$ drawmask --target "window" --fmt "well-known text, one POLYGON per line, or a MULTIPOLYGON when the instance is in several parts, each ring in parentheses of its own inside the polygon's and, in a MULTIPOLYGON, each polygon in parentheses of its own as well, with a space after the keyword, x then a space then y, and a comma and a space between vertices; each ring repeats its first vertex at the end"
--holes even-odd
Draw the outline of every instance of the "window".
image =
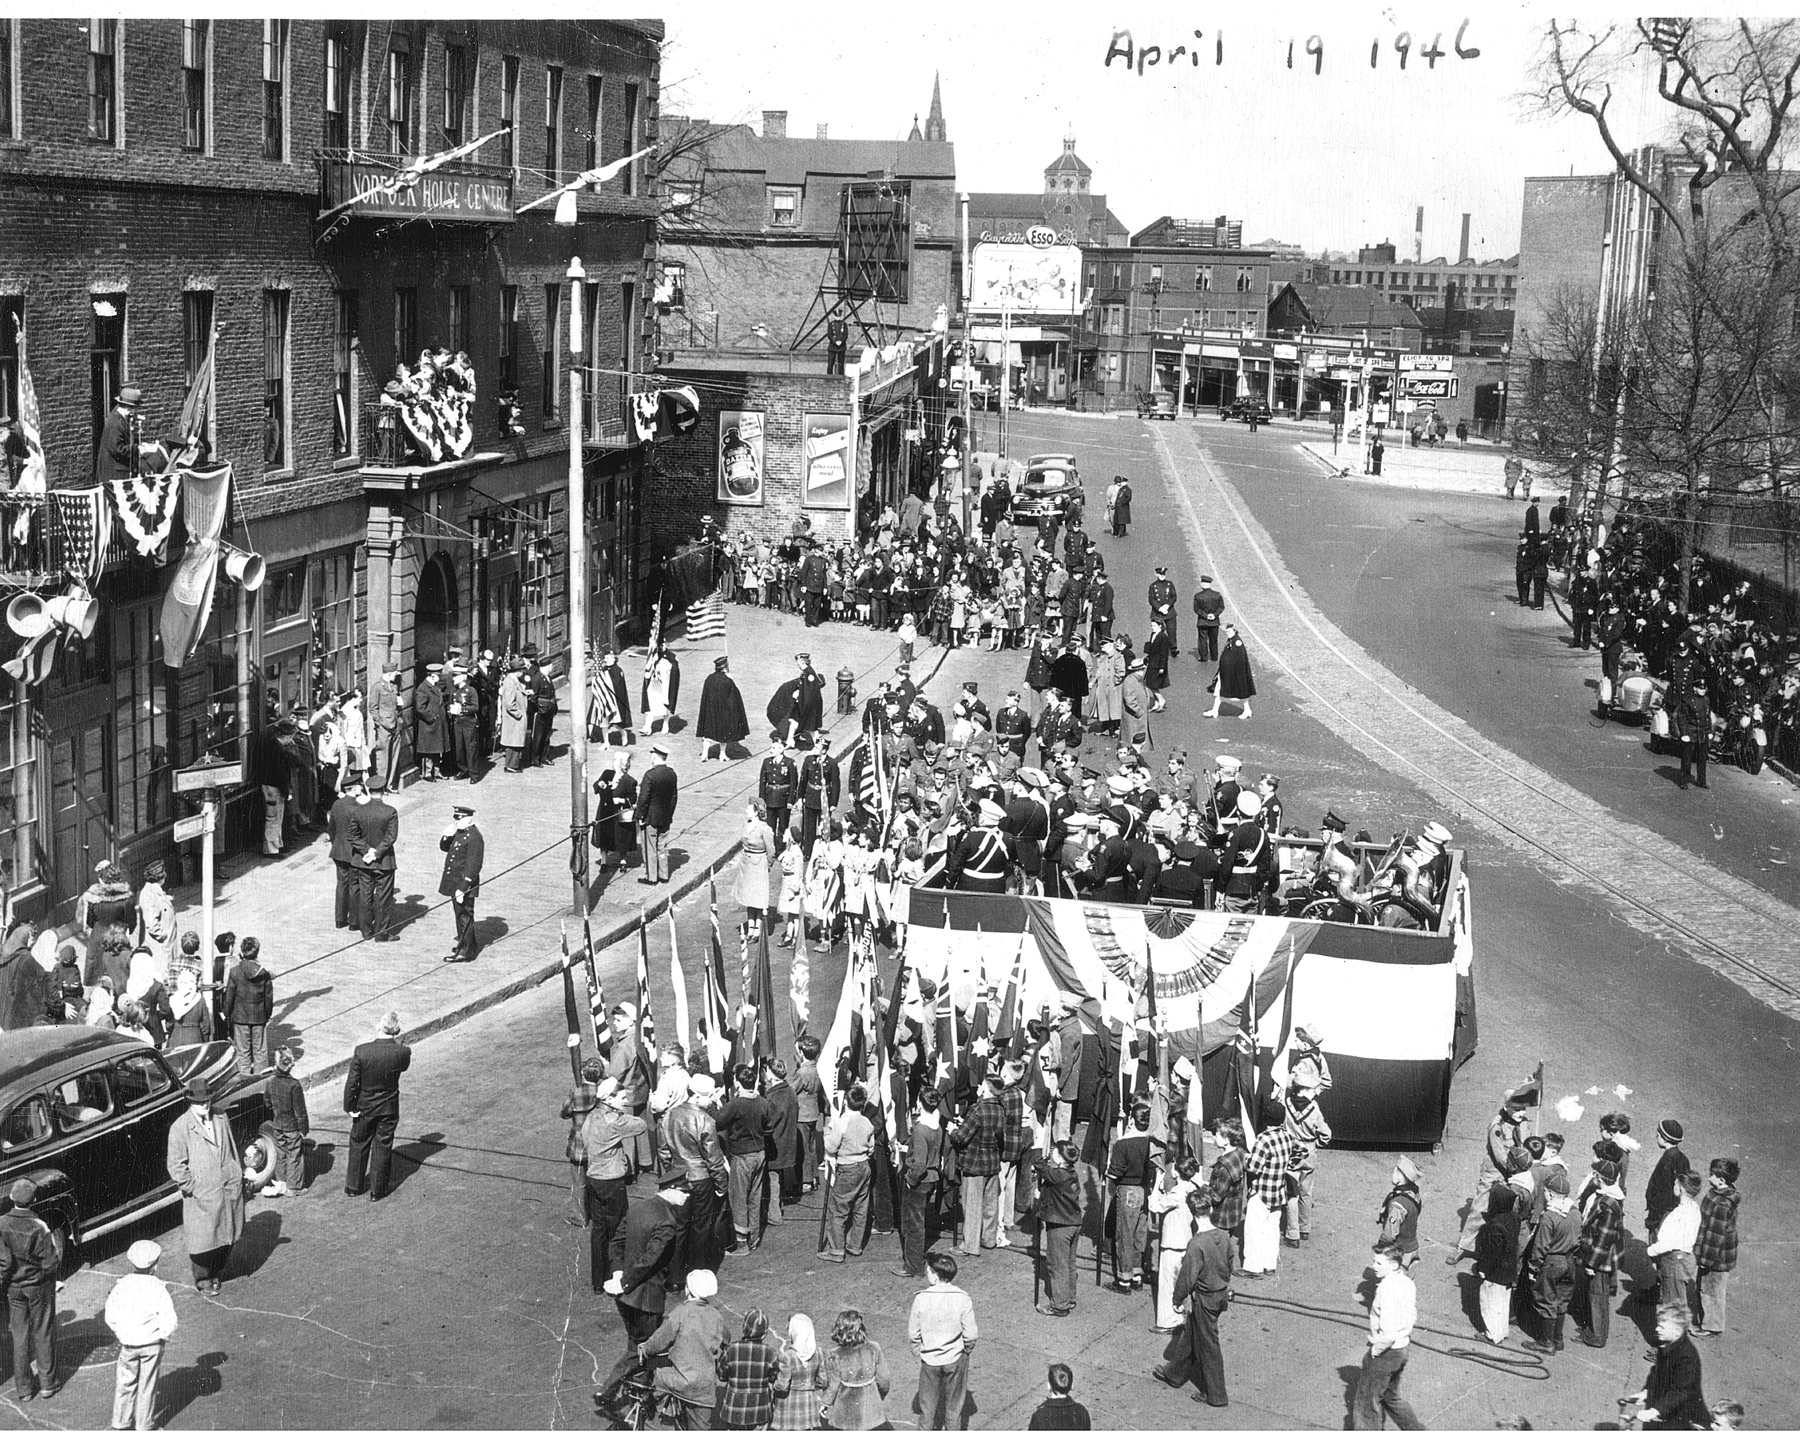
POLYGON ((801 190, 793 188, 772 188, 768 189, 770 225, 774 227, 796 227, 801 190))
MULTIPOLYGON (((628 82, 624 87, 624 111, 625 153, 630 154, 639 147, 639 85, 628 82)), ((626 166, 623 176, 623 193, 634 196, 637 192, 637 162, 626 166)))
POLYGON ((210 22, 206 20, 182 20, 182 49, 184 113, 183 145, 185 149, 205 152, 208 148, 209 133, 208 116, 209 111, 208 88, 210 22))
POLYGON ((311 559, 309 566, 312 611, 313 659, 312 688, 315 704, 328 692, 342 692, 355 684, 355 554, 353 549, 311 559))
POLYGON ((603 164, 603 97, 604 82, 601 76, 589 76, 587 80, 587 133, 585 169, 591 170, 603 164))
POLYGON ((118 836, 123 842, 150 828, 169 816, 169 694, 159 638, 159 610, 157 604, 145 603, 115 611, 112 619, 115 779, 115 802, 118 836))
POLYGON ((1211 266, 1199 266, 1196 271, 1196 286, 1198 292, 1211 292, 1213 285, 1213 270, 1211 266))
MULTIPOLYGON (((619 347, 620 367, 628 373, 635 370, 637 332, 636 285, 630 281, 621 281, 621 327, 619 347)), ((596 334, 597 327, 590 330, 590 335, 596 334)), ((591 335, 589 343, 594 343, 595 339, 591 335)))
POLYGON ((89 23, 88 106, 88 137, 111 144, 118 142, 118 76, 119 20, 93 19, 89 23))
POLYGON ((111 1100, 104 1067, 85 1071, 56 1087, 52 1094, 53 1112, 59 1132, 67 1133, 104 1118, 111 1111, 111 1100))
POLYGON ((19 410, 19 354, 18 335, 24 321, 23 301, 22 297, 0 297, 0 421, 15 416, 19 410))
POLYGON ((518 57, 506 56, 502 60, 501 105, 499 122, 502 133, 500 143, 500 163, 510 171, 516 164, 514 138, 517 118, 519 63, 518 57))
POLYGON ((1115 263, 1112 267, 1111 287, 1115 289, 1121 287, 1123 283, 1122 268, 1120 264, 1115 263))
POLYGON ((40 744, 31 727, 32 709, 14 682, 0 692, 0 878, 11 891, 29 883, 36 869, 38 844, 37 823, 37 753, 40 744))
POLYGON ((265 20, 263 43, 263 158, 279 162, 286 159, 286 81, 288 65, 289 21, 284 20, 265 20))
POLYGON ((1150 270, 1150 282, 1153 284, 1160 284, 1163 280, 1163 267, 1159 264, 1152 264, 1150 270))
POLYGON ((498 380, 502 393, 516 393, 518 385, 518 288, 508 284, 500 289, 500 302, 498 360, 498 380))
POLYGON ((40 1143, 51 1137, 51 1127, 47 1103, 41 1096, 34 1096, 11 1109, 0 1122, 0 1149, 8 1152, 40 1143))
POLYGON ((416 359, 418 351, 417 290, 409 287, 394 289, 393 336, 394 363, 411 365, 416 359))
POLYGON ((264 290, 264 391, 263 440, 265 466, 280 470, 289 466, 288 351, 289 291, 280 289, 264 290))
POLYGON ((411 153, 412 73, 410 52, 391 49, 388 55, 387 117, 389 129, 389 153, 397 156, 411 153))
POLYGON ((1104 305, 1102 310, 1103 326, 1103 332, 1108 335, 1117 336, 1121 335, 1123 331, 1124 308, 1120 305, 1104 305))
POLYGON ((17 73, 15 64, 17 20, 0 19, 0 140, 13 140, 19 137, 18 119, 15 110, 17 97, 15 83, 17 73))
POLYGON ((470 288, 466 286, 452 286, 449 291, 449 347, 452 353, 467 353, 470 348, 470 288))
MULTIPOLYGON (((190 393, 199 379, 213 351, 214 329, 214 293, 207 290, 194 290, 183 293, 183 325, 185 376, 190 393)), ((209 447, 216 450, 215 403, 208 401, 204 435, 209 447)))
POLYGON ((672 211, 688 207, 694 204, 698 197, 698 190, 695 185, 686 183, 666 183, 666 190, 668 201, 668 209, 672 211))
POLYGON ((298 562, 291 565, 270 570, 261 589, 261 597, 265 629, 274 629, 299 618, 305 608, 305 562, 298 562))
POLYGON ((545 314, 543 330, 542 377, 542 416, 547 424, 556 419, 559 412, 560 372, 560 336, 563 287, 559 284, 546 284, 544 288, 545 314))
POLYGON ((123 380, 126 302, 125 294, 92 296, 93 325, 90 356, 90 403, 92 426, 92 449, 97 451, 108 412, 123 380))
POLYGON ((350 36, 342 29, 331 29, 326 33, 324 58, 324 144, 328 149, 347 150, 350 146, 350 130, 349 126, 352 68, 350 36))
POLYGON ((560 182, 560 115, 563 72, 561 66, 547 66, 545 73, 545 128, 544 167, 547 183, 553 185, 560 182))
POLYGON ((112 1067, 114 1089, 122 1106, 128 1107, 161 1094, 171 1086, 172 1080, 162 1063, 153 1053, 127 1056, 112 1067))
POLYGON ((658 303, 672 310, 685 310, 685 263, 678 261, 664 261, 661 266, 662 279, 657 296, 658 303))
POLYGON ((1097 286, 1097 265, 1093 263, 1088 263, 1085 270, 1086 280, 1086 287, 1091 290, 1097 286))
POLYGON ((446 46, 442 128, 445 147, 457 148, 469 137, 466 132, 470 100, 471 72, 469 51, 463 45, 446 46))
POLYGON ((341 290, 336 293, 333 353, 333 452, 336 457, 348 456, 356 451, 357 419, 355 408, 355 386, 359 316, 359 294, 353 290, 341 290))
POLYGON ((1242 293, 1250 292, 1252 288, 1253 270, 1246 267, 1238 267, 1236 278, 1236 291, 1242 293))

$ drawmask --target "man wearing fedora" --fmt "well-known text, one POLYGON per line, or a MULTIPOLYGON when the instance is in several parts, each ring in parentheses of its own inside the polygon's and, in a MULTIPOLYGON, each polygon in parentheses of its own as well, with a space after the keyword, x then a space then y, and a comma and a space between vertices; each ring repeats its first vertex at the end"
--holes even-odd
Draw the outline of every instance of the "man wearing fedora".
POLYGON ((385 1198, 388 1192, 391 1153, 400 1113, 400 1076, 409 1068, 412 1050, 400 1042, 401 1022, 396 1011, 385 1014, 374 1039, 355 1047, 346 1080, 343 1107, 353 1118, 346 1170, 345 1194, 352 1199, 367 1191, 374 1202, 385 1198))
POLYGON ((94 477, 97 484, 131 478, 133 468, 132 420, 142 403, 142 392, 135 384, 125 384, 118 391, 104 423, 100 442, 94 455, 94 477))
POLYGON ((21 1403, 37 1397, 40 1390, 45 1398, 53 1398, 58 1388, 55 1345, 57 1246, 48 1226, 33 1210, 39 1189, 31 1179, 19 1179, 10 1187, 10 1209, 0 1217, 0 1290, 9 1306, 15 1391, 21 1403), (32 1377, 35 1360, 39 1378, 32 1377))
POLYGON ((244 1227, 244 1174, 242 1160, 228 1118, 213 1112, 211 1089, 204 1080, 194 1079, 185 1086, 187 1107, 170 1128, 167 1150, 167 1171, 181 1192, 184 1235, 197 1291, 214 1298, 220 1293, 221 1274, 244 1227))

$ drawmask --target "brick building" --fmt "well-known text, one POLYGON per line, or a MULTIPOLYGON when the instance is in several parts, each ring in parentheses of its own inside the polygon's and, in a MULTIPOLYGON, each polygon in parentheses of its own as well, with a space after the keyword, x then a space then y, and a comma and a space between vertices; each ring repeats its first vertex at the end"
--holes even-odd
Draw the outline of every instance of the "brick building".
POLYGON ((693 385, 702 402, 697 428, 660 450, 644 513, 647 557, 664 555, 698 532, 702 516, 711 513, 726 531, 788 532, 803 514, 822 535, 844 536, 862 504, 899 502, 911 481, 922 479, 943 436, 942 334, 960 282, 954 149, 945 135, 941 105, 935 92, 927 131, 900 142, 788 136, 786 111, 764 111, 762 130, 666 118, 666 127, 684 153, 667 174, 671 197, 661 236, 656 351, 664 380, 693 385), (841 246, 847 190, 854 189, 865 264, 852 274, 841 246), (846 361, 831 373, 828 320, 845 322, 846 361), (839 286, 869 280, 889 297, 840 303, 839 286))
POLYGON ((1092 170, 1075 152, 1075 136, 1071 133, 1064 138, 1062 152, 1043 170, 1043 189, 1033 192, 973 192, 969 195, 971 243, 984 238, 1002 240, 1023 238, 1028 229, 1048 224, 1064 241, 1080 245, 1123 245, 1129 241, 1129 230, 1109 209, 1106 194, 1091 192, 1092 170))
MULTIPOLYGON (((92 637, 71 642, 42 686, 4 681, 5 765, 0 774, 0 870, 13 893, 59 906, 82 889, 100 855, 193 857, 173 847, 169 824, 189 807, 171 793, 171 772, 206 756, 239 757, 274 716, 302 712, 393 662, 408 696, 420 669, 450 645, 560 649, 566 632, 566 272, 573 255, 586 264, 591 403, 574 430, 586 450, 599 618, 630 618, 641 451, 627 443, 623 400, 645 344, 658 206, 642 160, 597 192, 582 191, 573 228, 515 208, 578 172, 644 148, 656 135, 660 22, 0 20, 0 209, 8 218, 0 265, 0 409, 17 411, 24 370, 33 379, 51 488, 91 486, 101 423, 122 383, 141 389, 143 437, 173 434, 190 383, 209 366, 215 382, 206 438, 235 476, 226 540, 264 558, 268 577, 254 593, 220 575, 204 639, 179 671, 164 665, 157 622, 186 535, 177 517, 166 567, 125 552, 118 533, 93 591, 99 615, 92 637), (432 464, 378 446, 378 399, 396 363, 437 345, 467 353, 477 384, 472 441, 463 459, 432 464), (384 195, 376 186, 407 164, 492 134, 475 153, 384 195), (516 390, 525 432, 503 433, 497 397, 516 390)), ((60 590, 44 554, 10 547, 3 574, 12 589, 60 590)), ((220 840, 227 851, 244 845, 261 804, 247 789, 233 797, 220 840)))

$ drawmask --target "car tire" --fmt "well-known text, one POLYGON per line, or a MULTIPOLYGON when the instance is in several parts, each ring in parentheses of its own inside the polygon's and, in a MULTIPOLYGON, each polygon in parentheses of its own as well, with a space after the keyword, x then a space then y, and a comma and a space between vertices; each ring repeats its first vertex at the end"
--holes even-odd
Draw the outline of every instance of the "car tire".
POLYGON ((1739 754, 1739 764, 1745 772, 1753 776, 1759 774, 1764 764, 1763 749, 1749 733, 1745 733, 1740 739, 1739 754))
POLYGON ((248 1193, 257 1194, 273 1180, 277 1166, 278 1152, 272 1131, 265 1127, 246 1146, 243 1152, 245 1171, 244 1182, 248 1193))
POLYGON ((78 1259, 75 1251, 77 1247, 69 1226, 60 1222, 50 1226, 50 1233, 55 1251, 55 1278, 66 1279, 73 1271, 78 1259))

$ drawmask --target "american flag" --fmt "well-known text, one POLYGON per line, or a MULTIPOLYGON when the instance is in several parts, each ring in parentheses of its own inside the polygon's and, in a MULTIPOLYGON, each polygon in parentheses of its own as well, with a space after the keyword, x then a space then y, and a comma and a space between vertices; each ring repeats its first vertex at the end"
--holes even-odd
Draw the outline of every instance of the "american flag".
POLYGON ((42 495, 47 488, 47 463, 41 439, 41 410, 28 365, 23 358, 25 334, 23 325, 15 314, 14 322, 21 359, 19 366, 19 410, 17 416, 27 451, 24 466, 14 493, 42 495))
POLYGON ((597 1053, 604 1057, 610 1048, 611 1032, 605 1007, 605 994, 598 974, 590 921, 584 916, 583 927, 584 960, 586 968, 586 980, 591 1022, 595 1036, 597 1053))
POLYGON ((690 643, 722 639, 726 636, 726 613, 722 594, 716 591, 692 604, 688 609, 686 623, 686 634, 690 643))
POLYGON ((729 1059, 731 1028, 729 1002, 726 994, 725 971, 718 926, 714 923, 703 984, 705 1038, 708 1069, 716 1075, 723 1071, 729 1059))
POLYGON ((187 391, 179 417, 178 430, 184 438, 195 437, 206 438, 208 433, 208 420, 213 401, 214 379, 213 353, 210 345, 187 391))
POLYGON ((638 1025, 638 1060, 646 1078, 654 1085, 656 1078, 654 1043, 654 1021, 651 1009, 648 960, 647 925, 640 924, 639 931, 640 938, 637 968, 638 1025))
POLYGON ((67 630, 60 625, 53 625, 49 629, 30 638, 24 643, 16 656, 3 664, 3 671, 27 688, 43 684, 54 669, 57 656, 61 649, 61 641, 67 630))
MULTIPOLYGON (((691 1035, 691 1020, 684 972, 678 949, 675 904, 672 899, 667 908, 670 968, 674 1013, 674 1034, 668 1038, 685 1047, 691 1035)), ((716 922, 716 904, 713 917, 716 922)))
POLYGON ((55 491, 47 494, 47 513, 51 560, 84 585, 92 585, 104 566, 111 534, 111 515, 103 486, 55 491))

